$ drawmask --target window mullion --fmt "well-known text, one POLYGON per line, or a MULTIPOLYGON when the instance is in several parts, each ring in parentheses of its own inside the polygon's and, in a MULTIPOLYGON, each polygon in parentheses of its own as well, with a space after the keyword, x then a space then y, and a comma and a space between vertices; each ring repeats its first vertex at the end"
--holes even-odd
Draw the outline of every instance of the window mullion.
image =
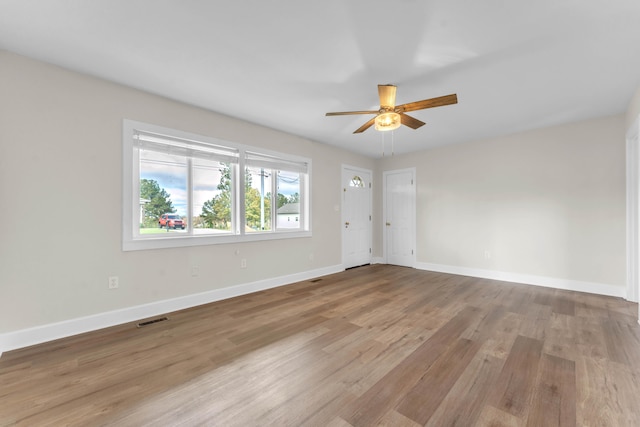
POLYGON ((306 229, 306 223, 305 219, 306 215, 306 210, 305 206, 306 198, 307 193, 305 189, 306 187, 305 174, 300 174, 299 177, 299 201, 298 199, 299 205, 299 222, 301 231, 306 229))
POLYGON ((245 235, 245 227, 246 219, 245 215, 246 211, 245 190, 245 182, 246 166, 244 156, 244 152, 241 152, 239 159, 238 168, 235 175, 235 180, 232 180, 232 194, 234 195, 234 199, 237 205, 236 214, 238 232, 239 235, 245 235), (235 182, 238 184, 234 186, 235 182))
POLYGON ((273 232, 277 231, 277 220, 278 198, 278 183, 279 181, 278 170, 271 170, 272 175, 271 190, 271 198, 270 202, 271 210, 270 208, 271 226, 271 231, 273 232))
POLYGON ((187 157, 187 220, 187 234, 192 235, 193 233, 193 217, 194 219, 193 210, 193 160, 191 157, 187 157))
POLYGON ((261 214, 260 223, 260 232, 265 232, 265 225, 268 218, 265 218, 266 203, 265 196, 264 180, 267 172, 264 168, 260 168, 260 216, 261 214))

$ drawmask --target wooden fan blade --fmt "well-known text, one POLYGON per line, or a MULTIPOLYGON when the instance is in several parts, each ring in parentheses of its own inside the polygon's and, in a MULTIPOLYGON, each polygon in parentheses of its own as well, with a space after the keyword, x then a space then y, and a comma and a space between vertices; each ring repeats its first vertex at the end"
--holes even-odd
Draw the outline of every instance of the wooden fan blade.
POLYGON ((386 108, 392 109, 395 107, 396 91, 396 86, 392 85, 378 85, 379 96, 380 102, 380 108, 386 108))
POLYGON ((403 113, 400 114, 402 124, 407 126, 413 129, 416 129, 424 125, 425 125, 425 123, 421 121, 403 113))
POLYGON ((458 95, 454 94, 444 96, 420 101, 403 104, 396 107, 396 110, 402 112, 414 111, 424 109, 449 105, 457 103, 457 96, 458 95))
POLYGON ((348 115, 368 114, 378 114, 378 111, 350 111, 346 112, 330 112, 326 113, 326 116, 348 115))
POLYGON ((363 132, 372 126, 375 122, 375 117, 368 121, 363 125, 355 131, 353 132, 354 134, 363 132))

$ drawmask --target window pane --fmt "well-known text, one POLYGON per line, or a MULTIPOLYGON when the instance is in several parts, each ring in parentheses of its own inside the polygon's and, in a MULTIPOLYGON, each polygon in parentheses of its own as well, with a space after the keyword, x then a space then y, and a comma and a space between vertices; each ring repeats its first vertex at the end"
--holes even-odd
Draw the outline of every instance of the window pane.
POLYGON ((245 232, 267 231, 271 230, 271 200, 272 171, 258 167, 247 167, 245 175, 245 232))
POLYGON ((364 188, 364 184, 363 179, 356 175, 354 176, 353 176, 349 183, 350 187, 363 188, 364 188))
POLYGON ((193 162, 193 211, 194 217, 192 222, 194 234, 228 233, 232 230, 231 166, 227 163, 223 163, 195 158, 193 162))
POLYGON ((188 227, 186 219, 187 207, 187 160, 185 156, 173 155, 140 149, 140 234, 175 233, 185 233, 188 227), (165 216, 165 214, 175 214, 165 216))
POLYGON ((278 171, 277 178, 277 187, 278 191, 277 196, 278 209, 277 210, 277 228, 296 229, 301 228, 300 215, 300 173, 282 171, 278 171))

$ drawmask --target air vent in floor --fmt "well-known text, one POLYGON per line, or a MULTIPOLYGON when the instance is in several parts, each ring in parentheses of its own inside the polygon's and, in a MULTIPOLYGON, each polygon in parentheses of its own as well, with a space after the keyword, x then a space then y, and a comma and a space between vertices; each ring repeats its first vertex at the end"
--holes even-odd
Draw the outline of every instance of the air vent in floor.
POLYGON ((165 321, 169 320, 168 319, 167 317, 160 317, 162 318, 158 318, 142 322, 138 323, 137 326, 138 328, 146 326, 160 322, 165 321))

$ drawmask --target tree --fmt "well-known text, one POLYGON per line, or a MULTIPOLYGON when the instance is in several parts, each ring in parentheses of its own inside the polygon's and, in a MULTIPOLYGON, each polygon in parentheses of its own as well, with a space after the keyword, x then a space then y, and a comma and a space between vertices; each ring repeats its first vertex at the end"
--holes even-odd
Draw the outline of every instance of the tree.
POLYGON ((140 195, 141 199, 150 200, 144 206, 144 217, 142 221, 145 226, 150 226, 156 223, 157 219, 164 213, 175 213, 176 211, 172 204, 169 193, 167 193, 165 189, 161 188, 157 181, 149 179, 140 179, 140 195))
POLYGON ((208 200, 203 203, 202 212, 199 217, 200 217, 203 223, 206 228, 213 228, 216 218, 216 214, 214 208, 215 201, 215 197, 209 200, 208 200))
POLYGON ((226 163, 222 163, 220 182, 216 188, 221 191, 211 199, 204 202, 200 216, 207 228, 213 228, 229 230, 231 221, 231 182, 230 165, 226 163))
POLYGON ((286 195, 279 193, 277 195, 277 205, 278 209, 287 204, 296 203, 298 203, 300 198, 299 193, 295 193, 287 197, 286 195))
MULTIPOLYGON (((245 170, 245 217, 246 225, 252 228, 256 229, 271 230, 271 193, 269 192, 261 196, 260 190, 252 187, 252 176, 251 169, 247 167, 245 170), (262 222, 263 218, 264 224, 262 222)), ((259 169, 258 176, 265 177, 269 177, 269 170, 259 169)))
POLYGON ((289 196, 288 203, 298 203, 300 200, 300 196, 298 192, 295 193, 289 196))
POLYGON ((289 199, 286 195, 279 193, 277 195, 277 205, 278 209, 285 205, 285 204, 289 203, 289 199))
POLYGON ((205 227, 210 228, 214 228, 227 230, 230 228, 231 216, 231 207, 230 192, 222 192, 210 199, 204 202, 200 216, 204 223, 205 227))
MULTIPOLYGON (((200 216, 207 228, 229 229, 231 221, 231 169, 229 164, 222 164, 220 182, 217 187, 220 192, 211 199, 206 201, 203 206, 200 216)), ((245 221, 247 226, 257 229, 261 228, 261 200, 260 191, 252 186, 252 177, 250 168, 245 168, 245 190, 244 194, 245 202, 245 221)), ((267 230, 271 228, 271 193, 264 194, 264 226, 267 230)))
MULTIPOLYGON (((245 216, 247 225, 255 229, 261 229, 261 200, 260 191, 254 188, 250 188, 245 191, 245 216)), ((271 193, 264 194, 264 230, 271 230, 271 212, 270 208, 271 204, 271 193)))

